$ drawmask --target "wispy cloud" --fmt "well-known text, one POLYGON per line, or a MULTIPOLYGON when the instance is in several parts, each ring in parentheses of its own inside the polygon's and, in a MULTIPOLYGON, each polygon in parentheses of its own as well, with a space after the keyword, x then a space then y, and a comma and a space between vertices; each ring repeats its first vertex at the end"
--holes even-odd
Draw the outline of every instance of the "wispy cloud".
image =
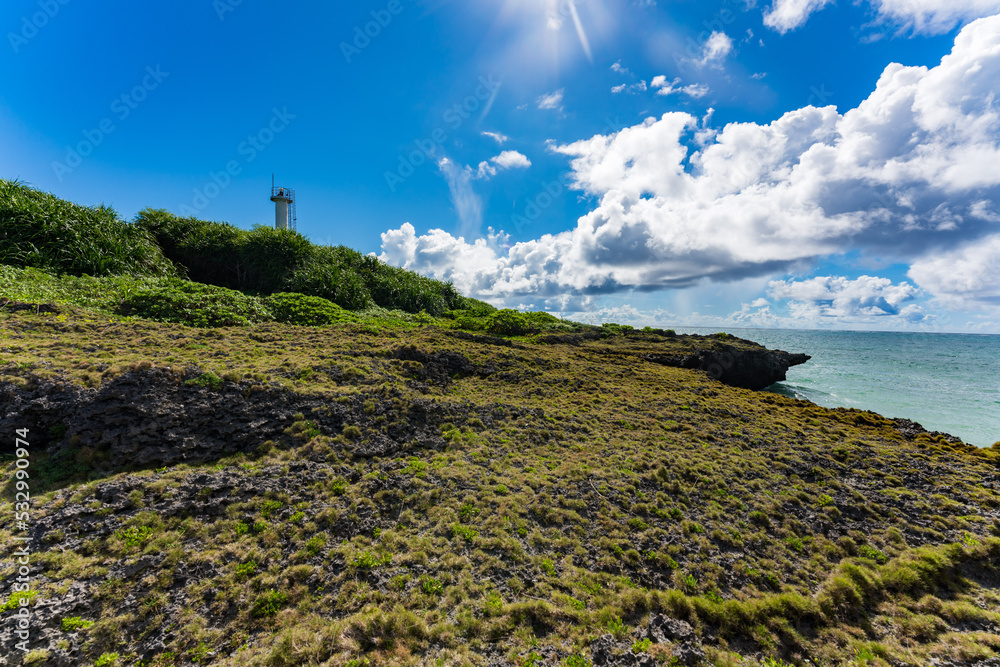
POLYGON ((473 172, 467 167, 461 167, 447 158, 442 158, 437 164, 449 187, 451 201, 460 222, 460 235, 466 238, 474 238, 478 236, 482 225, 482 216, 483 208, 481 199, 474 191, 472 183, 473 179, 473 172))
POLYGON ((510 139, 508 137, 500 133, 485 131, 481 133, 481 134, 494 140, 500 145, 502 145, 510 139))
POLYGON ((680 86, 682 80, 679 77, 668 83, 665 76, 656 76, 652 81, 651 86, 657 90, 657 96, 668 96, 674 94, 682 94, 697 99, 706 96, 710 91, 709 86, 702 84, 692 84, 685 86, 680 86))
POLYGON ((544 94, 537 99, 537 105, 539 109, 548 109, 562 111, 563 109, 564 89, 560 89, 553 92, 544 94))

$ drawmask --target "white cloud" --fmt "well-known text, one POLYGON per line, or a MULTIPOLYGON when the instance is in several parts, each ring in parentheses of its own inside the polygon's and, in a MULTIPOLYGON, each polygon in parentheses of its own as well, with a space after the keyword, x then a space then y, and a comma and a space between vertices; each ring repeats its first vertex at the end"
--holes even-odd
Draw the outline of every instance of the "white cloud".
POLYGON ((496 175, 497 171, 490 163, 486 161, 479 162, 474 178, 479 179, 485 179, 496 175))
POLYGON ((700 66, 718 66, 729 55, 733 47, 733 43, 730 37, 723 32, 713 31, 704 46, 702 57, 696 62, 700 66))
MULTIPOLYGON (((422 255, 423 238, 394 232, 383 238, 384 259, 453 280, 461 291, 496 298, 605 294, 635 288, 686 287, 708 279, 726 281, 773 274, 808 265, 817 258, 851 249, 894 261, 915 262, 911 278, 933 295, 968 294, 992 298, 994 288, 971 281, 983 263, 976 248, 996 248, 1000 193, 1000 110, 996 102, 996 82, 1000 80, 1000 16, 971 23, 957 36, 953 51, 935 68, 888 65, 868 99, 841 116, 834 107, 797 109, 768 124, 732 123, 714 133, 689 113, 672 112, 611 134, 550 148, 571 158, 573 186, 594 199, 595 207, 570 230, 511 245, 478 245, 432 232, 435 247, 448 243, 451 258, 439 264, 422 255), (945 269, 950 258, 969 265, 950 282, 945 269), (941 261, 927 251, 937 247, 941 261)), ((892 305, 899 294, 886 287, 885 303, 892 305)))
POLYGON ((562 111, 563 106, 564 89, 560 89, 553 92, 544 94, 537 99, 537 104, 539 109, 550 109, 562 111))
POLYGON ((615 72, 621 74, 630 75, 631 73, 629 69, 622 66, 620 60, 612 65, 610 69, 615 72))
POLYGON ((527 168, 531 166, 531 161, 525 155, 513 150, 502 151, 501 154, 491 159, 492 162, 502 169, 523 168, 527 168))
POLYGON ((622 84, 612 87, 612 93, 617 94, 624 92, 631 94, 635 94, 646 91, 648 88, 647 84, 645 80, 641 80, 632 84, 622 84))
POLYGON ((482 201, 475 193, 472 186, 473 174, 469 167, 460 167, 447 158, 443 158, 438 162, 438 167, 448 183, 451 202, 459 218, 463 235, 473 236, 477 235, 482 223, 482 201))
POLYGON ((925 318, 921 307, 911 303, 918 295, 918 288, 906 282, 895 284, 890 279, 868 276, 862 276, 854 280, 836 276, 828 276, 799 281, 774 281, 769 284, 768 294, 772 299, 789 301, 790 311, 800 320, 817 320, 821 318, 834 318, 848 320, 898 316, 909 321, 919 321, 925 318))
POLYGON ((527 168, 531 166, 530 160, 525 156, 517 151, 511 150, 507 150, 487 161, 480 162, 475 172, 469 167, 465 167, 473 179, 482 179, 489 178, 496 175, 499 170, 505 170, 519 168, 527 168))
POLYGON ((502 145, 510 139, 508 137, 500 133, 485 131, 481 133, 481 134, 494 140, 500 145, 502 145))
POLYGON ((833 0, 775 0, 771 8, 764 13, 764 25, 783 33, 790 31, 804 24, 811 14, 830 4, 833 0))
POLYGON ((912 265, 908 275, 923 288, 931 292, 948 305, 957 308, 988 306, 1000 307, 1000 232, 949 252, 919 259, 912 265))
POLYGON ((678 77, 668 84, 666 77, 661 75, 654 78, 651 84, 653 88, 657 89, 657 96, 668 96, 674 94, 682 94, 697 99, 706 96, 710 91, 708 86, 701 84, 692 84, 685 86, 679 86, 682 80, 678 77))
MULTIPOLYGON (((1000 0, 870 0, 870 4, 882 22, 895 25, 902 31, 911 31, 916 34, 941 34, 949 32, 957 25, 1000 13, 1000 0)), ((764 13, 764 24, 782 33, 798 28, 806 22, 810 16, 832 2, 832 0, 774 0, 773 6, 764 13)))

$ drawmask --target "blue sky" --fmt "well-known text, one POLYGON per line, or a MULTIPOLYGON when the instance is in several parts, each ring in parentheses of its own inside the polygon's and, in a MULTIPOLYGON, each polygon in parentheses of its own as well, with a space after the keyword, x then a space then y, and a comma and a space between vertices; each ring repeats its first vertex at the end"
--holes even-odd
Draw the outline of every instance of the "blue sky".
POLYGON ((0 177, 18 179, 79 203, 112 205, 128 220, 146 206, 249 226, 273 222, 270 181, 297 188, 299 229, 317 243, 344 244, 437 277, 499 305, 551 310, 579 319, 666 325, 746 326, 1000 332, 1000 111, 994 98, 1000 83, 1000 1, 777 0, 773 2, 666 0, 381 0, 348 4, 207 0, 155 3, 10 0, 0 10, 0 177))

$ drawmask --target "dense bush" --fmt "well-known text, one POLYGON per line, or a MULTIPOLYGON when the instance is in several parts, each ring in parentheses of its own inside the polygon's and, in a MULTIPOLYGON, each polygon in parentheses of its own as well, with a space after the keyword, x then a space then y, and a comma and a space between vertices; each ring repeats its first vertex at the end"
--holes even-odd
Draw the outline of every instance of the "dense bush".
POLYGON ((348 310, 362 310, 373 305, 370 295, 360 275, 339 261, 337 248, 321 247, 316 250, 312 259, 295 270, 286 281, 286 289, 295 292, 322 297, 348 310))
POLYGON ((176 274, 176 269, 165 257, 148 232, 141 227, 123 222, 113 209, 105 206, 91 207, 80 206, 13 181, 0 180, 0 263, 20 267, 34 267, 59 273, 101 276, 119 274, 168 276, 176 274))
POLYGON ((536 330, 536 328, 529 318, 523 313, 510 309, 504 309, 493 314, 488 318, 487 329, 491 334, 502 336, 515 336, 529 334, 536 330))
POLYGON ((318 326, 343 322, 351 322, 359 320, 356 316, 324 298, 294 293, 279 293, 268 297, 264 302, 276 321, 290 324, 312 326, 318 326))
POLYGON ((253 323, 271 320, 272 316, 260 298, 223 288, 175 279, 154 288, 143 290, 122 300, 118 308, 121 314, 166 322, 177 323, 200 327, 242 326, 253 323))
POLYGON ((292 292, 321 297, 349 310, 361 310, 374 305, 387 309, 418 313, 422 311, 437 316, 448 310, 467 307, 467 300, 456 292, 452 285, 427 278, 400 268, 387 265, 376 258, 345 247, 316 246, 296 232, 259 226, 249 231, 241 230, 231 225, 177 217, 166 211, 147 209, 137 215, 136 225, 147 231, 156 239, 166 256, 186 269, 191 280, 257 293, 292 292))

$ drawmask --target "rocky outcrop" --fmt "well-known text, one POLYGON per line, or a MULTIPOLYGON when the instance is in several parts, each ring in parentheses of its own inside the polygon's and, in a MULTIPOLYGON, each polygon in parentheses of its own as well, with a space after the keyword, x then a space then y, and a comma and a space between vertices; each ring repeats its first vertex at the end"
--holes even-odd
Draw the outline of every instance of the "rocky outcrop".
MULTIPOLYGON (((671 618, 662 614, 653 613, 650 617, 648 627, 644 629, 637 629, 633 634, 634 639, 648 639, 654 644, 671 647, 671 664, 682 665, 700 665, 705 657, 705 652, 691 625, 686 622, 671 618)), ((614 636, 608 634, 595 639, 590 646, 592 662, 595 667, 654 667, 659 663, 649 654, 635 651, 630 640, 616 641, 614 636)))
POLYGON ((962 443, 961 439, 953 435, 937 431, 931 432, 927 431, 922 425, 914 421, 906 419, 896 418, 891 420, 894 424, 896 429, 900 434, 909 439, 913 439, 920 435, 926 435, 932 438, 940 437, 952 443, 962 443))
MULTIPOLYGON (((130 371, 107 381, 98 388, 87 388, 54 379, 34 379, 27 389, 11 383, 0 384, 0 427, 10 432, 27 424, 33 424, 32 444, 57 450, 91 448, 112 468, 152 467, 211 460, 239 452, 252 452, 264 442, 281 438, 297 422, 307 421, 323 435, 337 436, 349 425, 358 428, 341 446, 362 457, 390 455, 413 446, 444 447, 439 425, 446 423, 462 424, 474 416, 487 428, 496 422, 532 412, 507 405, 473 409, 471 405, 418 398, 408 402, 404 411, 394 408, 391 396, 380 397, 372 407, 356 396, 346 401, 333 401, 322 395, 299 394, 276 385, 221 381, 215 386, 203 386, 195 369, 182 371, 157 368, 130 371)), ((442 383, 474 369, 461 355, 450 353, 436 356, 424 354, 423 380, 442 383)), ((415 350, 404 350, 400 356, 421 356, 415 350)))
POLYGON ((746 348, 726 344, 713 349, 702 350, 686 355, 663 355, 649 354, 642 357, 649 361, 672 367, 701 370, 706 372, 712 377, 730 386, 756 390, 761 390, 786 379, 788 368, 806 363, 811 357, 805 354, 794 354, 782 351, 775 351, 752 344, 746 348))

